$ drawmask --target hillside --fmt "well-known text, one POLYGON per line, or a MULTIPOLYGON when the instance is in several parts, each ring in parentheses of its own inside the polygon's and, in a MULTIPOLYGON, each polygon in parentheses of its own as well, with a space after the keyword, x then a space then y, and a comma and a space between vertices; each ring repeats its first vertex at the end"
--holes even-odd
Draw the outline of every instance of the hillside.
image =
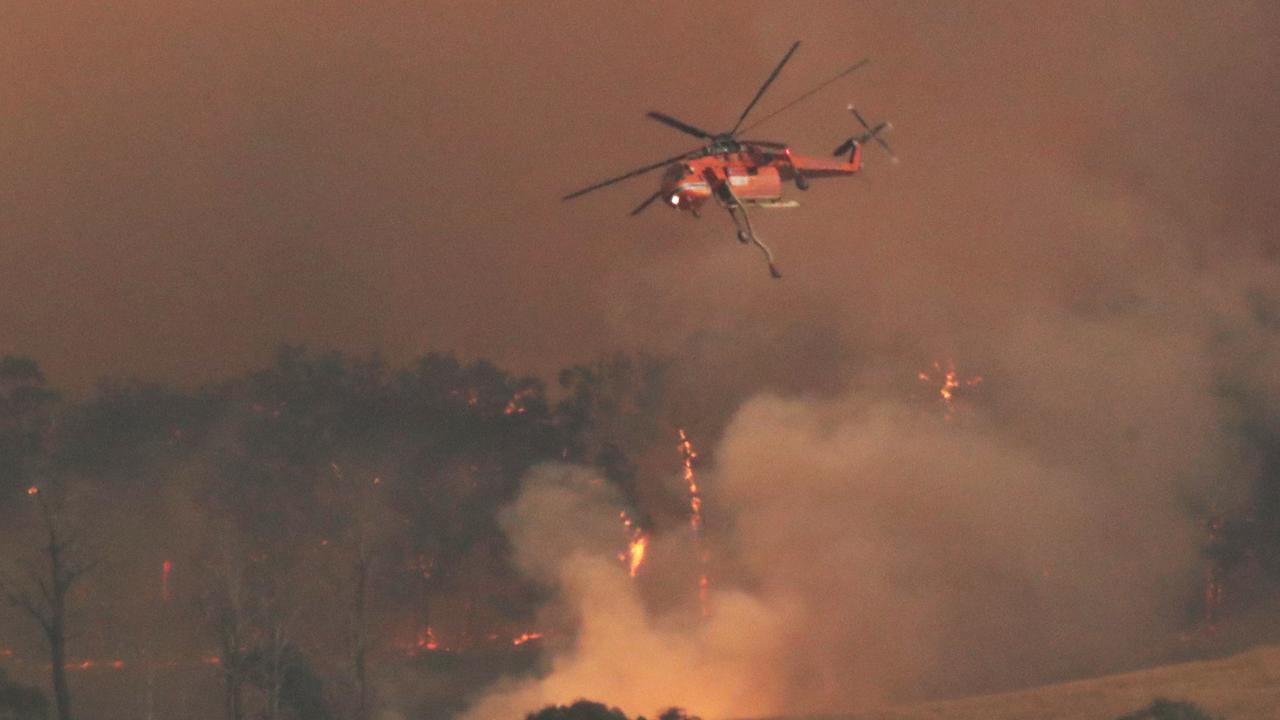
POLYGON ((1109 720, 1145 707, 1156 697, 1195 702, 1215 717, 1225 720, 1280 720, 1280 647, 1263 647, 1224 659, 1184 663, 1089 680, 1076 681, 1023 691, 937 702, 844 716, 793 718, 787 720, 1109 720))

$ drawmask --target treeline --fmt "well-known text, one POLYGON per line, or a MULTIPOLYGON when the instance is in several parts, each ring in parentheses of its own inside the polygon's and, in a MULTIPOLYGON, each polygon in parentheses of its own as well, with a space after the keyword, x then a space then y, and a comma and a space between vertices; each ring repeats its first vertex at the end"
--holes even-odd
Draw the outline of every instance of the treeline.
MULTIPOLYGON (((586 700, 580 700, 570 705, 556 705, 548 706, 535 713, 529 714, 525 720, 630 720, 620 709, 607 706, 602 703, 586 700)), ((687 714, 681 707, 671 707, 660 714, 655 720, 701 720, 699 717, 687 714)), ((635 720, 646 720, 642 715, 635 720)))
MULTIPOLYGON (((163 704, 172 668, 201 664, 219 680, 213 718, 366 718, 380 705, 376 690, 387 667, 436 663, 451 651, 494 656, 531 651, 512 639, 531 631, 543 589, 529 585, 511 566, 511 550, 499 526, 498 510, 515 498, 521 477, 538 462, 561 461, 594 466, 644 516, 638 496, 647 452, 675 444, 667 400, 670 363, 653 357, 621 355, 564 370, 551 390, 538 378, 512 375, 485 361, 463 362, 448 354, 431 354, 398 368, 375 357, 355 357, 283 348, 272 367, 195 391, 131 381, 104 382, 85 399, 69 400, 49 386, 35 361, 11 357, 0 360, 0 491, 8 562, 0 579, 15 608, 10 624, 25 620, 43 642, 63 654, 49 664, 59 717, 70 718, 75 664, 91 656, 145 676, 124 697, 78 705, 77 718, 141 714, 163 704)), ((448 690, 421 699, 420 717, 442 717, 463 698, 448 690)))

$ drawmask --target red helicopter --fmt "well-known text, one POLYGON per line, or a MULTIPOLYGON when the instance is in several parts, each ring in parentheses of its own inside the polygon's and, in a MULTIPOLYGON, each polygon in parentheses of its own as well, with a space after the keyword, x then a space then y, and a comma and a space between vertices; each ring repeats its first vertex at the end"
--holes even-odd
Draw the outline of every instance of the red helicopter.
POLYGON ((810 179, 855 175, 862 167, 861 147, 873 140, 893 157, 892 150, 879 134, 892 128, 886 121, 871 126, 851 104, 848 108, 865 132, 849 138, 833 151, 832 156, 848 158, 836 160, 794 154, 788 143, 763 140, 738 139, 738 133, 748 131, 800 102, 839 79, 867 64, 868 60, 861 60, 761 119, 743 128, 745 120, 800 45, 798 40, 790 48, 745 109, 732 129, 721 133, 711 133, 660 112, 650 111, 648 117, 680 131, 707 141, 707 145, 594 184, 564 196, 561 200, 569 200, 616 183, 666 167, 659 189, 629 213, 634 217, 660 198, 673 208, 699 217, 701 207, 713 197, 728 211, 735 224, 739 241, 754 243, 764 253, 772 277, 781 278, 771 251, 753 231, 747 207, 788 208, 799 206, 797 201, 782 199, 783 182, 792 181, 799 190, 808 190, 810 179))

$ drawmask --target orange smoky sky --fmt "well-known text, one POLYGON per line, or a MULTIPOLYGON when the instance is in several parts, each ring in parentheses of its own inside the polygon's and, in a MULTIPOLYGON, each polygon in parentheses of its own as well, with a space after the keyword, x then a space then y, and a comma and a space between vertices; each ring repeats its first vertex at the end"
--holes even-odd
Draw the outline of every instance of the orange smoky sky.
POLYGON ((264 362, 282 341, 404 358, 438 348, 538 372, 614 349, 714 352, 721 346, 769 356, 778 374, 832 361, 827 347, 854 342, 867 351, 912 343, 975 348, 1022 312, 1104 306, 1131 280, 1161 285, 1224 260, 1274 259, 1278 17, 1274 4, 1070 3, 740 3, 76 2, 6 4, 0 21, 0 350, 39 359, 57 385, 82 389, 100 375, 132 375, 187 384, 216 379, 264 362), (651 175, 563 204, 563 193, 696 145, 642 115, 656 109, 713 130, 729 126, 791 41, 804 43, 760 107, 764 113, 863 56, 872 64, 757 130, 807 153, 826 154, 852 133, 846 102, 892 122, 900 166, 869 152, 866 179, 815 183, 799 210, 760 216, 759 231, 775 248, 787 278, 771 282, 754 251, 734 243, 730 222, 713 210, 696 223, 659 205, 637 219, 625 216, 657 183, 651 175))

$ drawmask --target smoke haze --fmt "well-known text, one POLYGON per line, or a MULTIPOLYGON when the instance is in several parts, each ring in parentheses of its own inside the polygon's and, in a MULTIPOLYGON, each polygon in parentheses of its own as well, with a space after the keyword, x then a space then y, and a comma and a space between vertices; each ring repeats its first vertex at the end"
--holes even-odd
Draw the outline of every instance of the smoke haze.
POLYGON ((439 347, 543 372, 618 347, 706 354, 749 351, 763 381, 782 385, 795 366, 819 381, 834 373, 832 344, 860 354, 903 344, 989 346, 984 331, 1043 308, 1100 307, 1143 278, 1169 293, 1179 271, 1274 250, 1273 144, 1263 141, 1274 114, 1276 16, 1267 4, 1240 3, 1203 8, 1103 4, 1054 9, 975 3, 956 8, 813 2, 784 13, 749 2, 726 14, 676 3, 620 8, 570 2, 548 9, 480 3, 449 7, 221 4, 217 8, 137 1, 103 9, 72 2, 13 6, 5 11, 3 74, 5 237, 0 343, 41 360, 56 384, 84 387, 98 376, 128 373, 188 383, 263 364, 282 340, 383 352, 396 359, 439 347), (805 43, 761 107, 767 111, 858 57, 873 64, 760 130, 821 154, 850 134, 845 100, 895 122, 901 166, 869 154, 868 180, 818 184, 799 210, 759 217, 789 277, 773 284, 714 212, 697 224, 658 207, 636 220, 624 216, 651 185, 642 179, 563 205, 563 192, 687 147, 683 137, 641 117, 651 107, 715 128, 730 122, 788 43, 798 37, 805 43), (824 341, 794 344, 806 329, 824 341))
MULTIPOLYGON (((191 386, 262 365, 282 340, 406 358, 439 347, 537 374, 620 348, 676 357, 684 412, 706 427, 708 540, 716 569, 712 618, 699 620, 689 561, 652 562, 636 583, 616 561, 619 498, 578 467, 544 465, 530 474, 505 523, 522 571, 556 591, 548 617, 579 619, 579 633, 556 646, 540 681, 513 681, 478 701, 470 718, 519 717, 543 704, 591 697, 639 714, 676 703, 709 718, 852 709, 901 700, 1006 688, 1131 665, 1167 653, 1203 573, 1201 518, 1209 508, 1236 506, 1274 466, 1275 449, 1256 440, 1280 428, 1280 272, 1276 260, 1280 12, 1273 3, 1181 4, 837 3, 708 5, 564 3, 193 4, 136 0, 107 7, 81 2, 15 4, 0 10, 0 351, 37 357, 55 383, 82 391, 100 376, 131 374, 191 386), (657 206, 635 219, 624 216, 654 185, 642 178, 565 204, 563 193, 693 146, 641 114, 655 109, 715 130, 731 122, 787 45, 805 42, 760 108, 767 111, 862 56, 872 64, 759 132, 823 155, 851 133, 845 102, 893 123, 898 165, 868 148, 866 179, 815 183, 797 211, 753 216, 787 277, 776 283, 715 211, 695 223, 657 206), (936 391, 915 376, 938 361, 983 378, 946 420, 936 391)), ((657 528, 655 557, 681 558, 691 538, 675 525, 657 528)))

